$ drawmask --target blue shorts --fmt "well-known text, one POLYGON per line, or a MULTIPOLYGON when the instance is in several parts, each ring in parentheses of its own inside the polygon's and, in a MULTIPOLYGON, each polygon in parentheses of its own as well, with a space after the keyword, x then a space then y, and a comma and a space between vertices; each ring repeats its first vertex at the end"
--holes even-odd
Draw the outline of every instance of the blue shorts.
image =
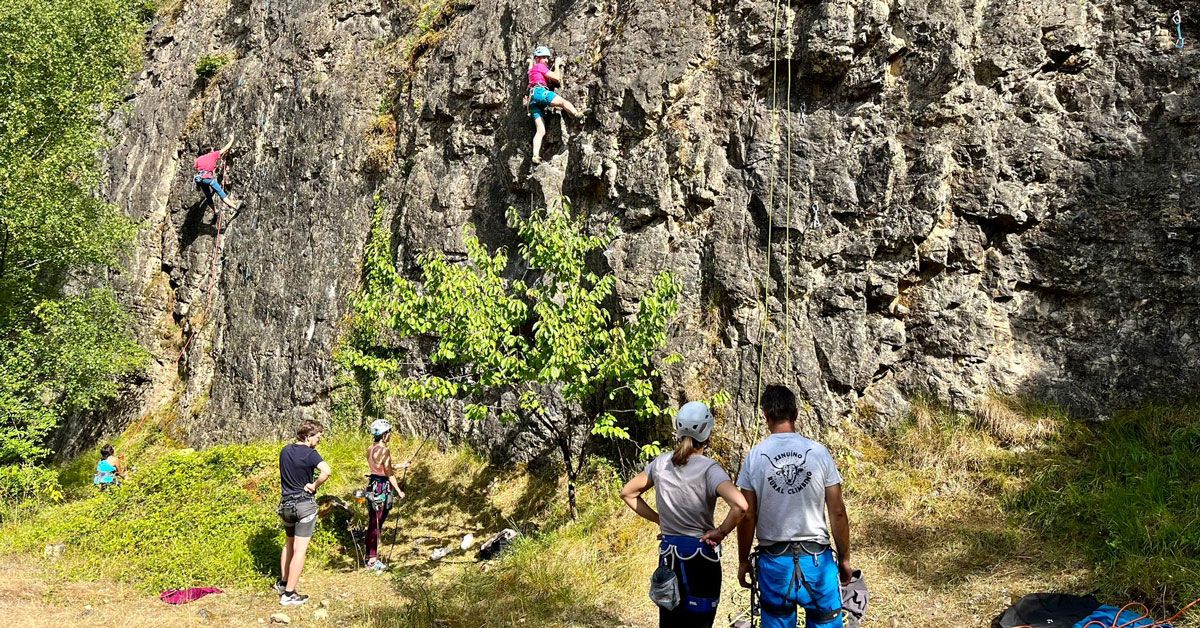
POLYGON ((194 175, 194 181, 199 184, 203 184, 209 186, 221 199, 225 199, 227 195, 217 180, 213 178, 205 178, 198 174, 194 175))
POLYGON ((758 582, 762 610, 761 623, 762 628, 795 628, 797 624, 797 606, 805 610, 807 628, 843 628, 841 598, 838 568, 831 548, 826 548, 823 553, 814 555, 797 546, 778 555, 760 549, 757 560, 758 582))
POLYGON ((557 94, 544 86, 538 85, 533 87, 530 96, 530 114, 535 120, 544 116, 545 109, 549 107, 557 96, 557 94))

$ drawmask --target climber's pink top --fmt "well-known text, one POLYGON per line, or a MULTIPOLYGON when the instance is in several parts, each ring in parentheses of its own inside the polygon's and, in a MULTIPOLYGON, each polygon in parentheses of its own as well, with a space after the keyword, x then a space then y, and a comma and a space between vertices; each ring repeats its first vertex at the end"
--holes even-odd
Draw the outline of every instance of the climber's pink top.
POLYGON ((539 62, 534 64, 529 70, 528 74, 529 82, 529 87, 531 88, 537 85, 548 87, 546 75, 551 71, 547 64, 539 62))
POLYGON ((221 151, 213 151, 196 158, 194 163, 194 167, 200 174, 210 178, 214 175, 218 162, 221 156, 221 151))

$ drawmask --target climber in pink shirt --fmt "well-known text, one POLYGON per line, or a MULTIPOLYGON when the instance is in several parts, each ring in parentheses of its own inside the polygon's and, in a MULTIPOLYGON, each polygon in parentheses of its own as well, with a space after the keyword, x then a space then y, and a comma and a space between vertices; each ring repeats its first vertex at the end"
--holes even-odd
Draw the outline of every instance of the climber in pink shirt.
POLYGON ((226 145, 219 150, 212 151, 199 155, 194 162, 195 173, 194 180, 198 185, 204 185, 204 191, 211 204, 214 191, 224 204, 236 211, 241 204, 229 199, 219 182, 217 174, 218 163, 231 148, 236 136, 232 136, 226 145))
POLYGON ((553 85, 561 85, 563 62, 560 58, 554 62, 553 71, 550 66, 551 52, 547 46, 538 46, 529 61, 528 78, 530 91, 524 101, 535 124, 536 130, 533 139, 532 163, 537 164, 541 161, 540 155, 541 145, 546 131, 543 117, 548 109, 564 109, 574 117, 579 118, 583 116, 583 112, 549 88, 553 85))

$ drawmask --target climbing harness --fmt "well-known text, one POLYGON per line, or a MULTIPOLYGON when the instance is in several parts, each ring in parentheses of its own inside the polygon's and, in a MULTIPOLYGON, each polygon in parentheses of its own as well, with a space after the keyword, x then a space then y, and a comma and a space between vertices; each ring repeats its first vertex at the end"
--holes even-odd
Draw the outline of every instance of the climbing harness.
POLYGON ((1175 47, 1182 50, 1185 46, 1185 39, 1182 33, 1181 22, 1182 24, 1181 14, 1179 10, 1174 12, 1171 20, 1176 29, 1176 37, 1175 47))
POLYGON ((719 565, 721 553, 720 546, 713 548, 713 557, 706 552, 707 546, 700 540, 692 537, 672 535, 663 535, 659 553, 659 566, 651 577, 650 597, 658 605, 667 610, 673 610, 681 605, 686 610, 697 613, 710 613, 716 611, 719 601, 719 597, 710 598, 693 595, 688 582, 688 570, 684 564, 691 560, 700 558, 719 565), (681 584, 676 577, 676 566, 682 579, 681 584), (681 551, 685 553, 690 552, 687 556, 681 555, 681 551))
MULTIPOLYGON (((760 607, 773 615, 786 615, 792 612, 796 606, 791 595, 803 587, 814 604, 819 597, 818 593, 805 576, 800 564, 802 554, 817 564, 818 557, 829 551, 829 546, 820 544, 800 541, 802 542, 778 543, 759 547, 759 561, 763 554, 777 559, 790 553, 792 560, 792 576, 787 588, 781 596, 785 605, 778 605, 762 601, 760 596, 760 607)), ((835 609, 815 609, 805 608, 806 625, 828 622, 841 616, 842 611, 839 598, 839 607, 835 609)))

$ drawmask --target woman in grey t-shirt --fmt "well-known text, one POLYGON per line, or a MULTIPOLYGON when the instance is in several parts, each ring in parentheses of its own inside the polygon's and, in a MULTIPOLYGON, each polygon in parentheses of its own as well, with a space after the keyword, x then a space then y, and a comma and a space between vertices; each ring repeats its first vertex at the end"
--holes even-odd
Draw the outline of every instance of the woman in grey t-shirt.
POLYGON ((748 507, 745 499, 718 463, 703 455, 711 435, 714 419, 707 406, 701 402, 690 402, 681 408, 675 419, 677 445, 674 452, 660 455, 649 463, 643 471, 629 481, 621 491, 622 499, 640 516, 659 525, 662 535, 659 551, 661 564, 672 568, 680 584, 682 599, 674 609, 660 608, 660 628, 707 628, 713 625, 720 594, 721 576, 719 544, 734 530, 748 507), (713 516, 718 495, 728 503, 730 511, 720 526, 715 526, 713 516), (641 495, 654 486, 656 508, 651 508, 641 495))

